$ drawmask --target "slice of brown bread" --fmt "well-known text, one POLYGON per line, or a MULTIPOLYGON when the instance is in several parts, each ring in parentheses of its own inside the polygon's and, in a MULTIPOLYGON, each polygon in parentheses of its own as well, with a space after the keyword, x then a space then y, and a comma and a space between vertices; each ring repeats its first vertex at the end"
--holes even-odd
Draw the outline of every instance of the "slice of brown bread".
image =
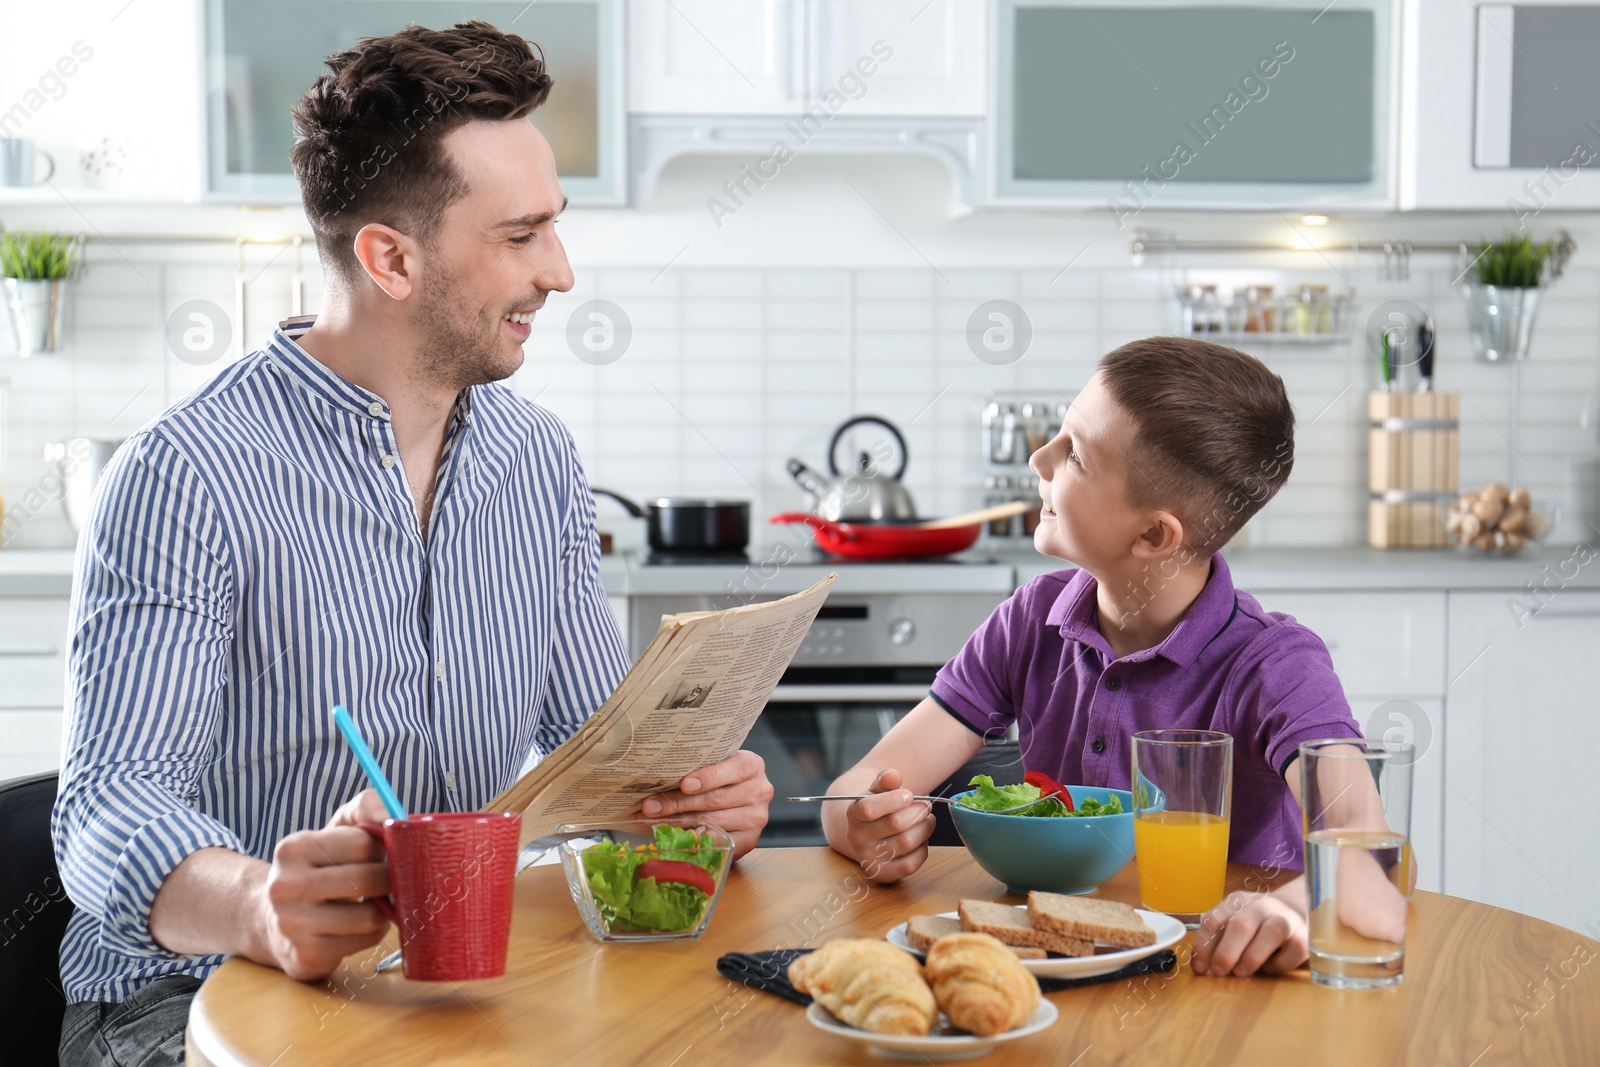
POLYGON ((907 922, 906 937, 909 944, 919 951, 927 951, 934 941, 943 936, 963 931, 958 919, 935 915, 912 915, 907 922))
POLYGON ((1028 895, 1028 915, 1033 926, 1061 936, 1083 939, 1123 947, 1141 947, 1155 944, 1156 934, 1130 906, 1114 901, 1033 891, 1028 895))
MULTIPOLYGON (((906 939, 913 948, 926 952, 936 940, 946 935, 964 932, 959 919, 944 916, 926 915, 914 915, 907 922, 906 939)), ((1006 945, 1020 959, 1047 959, 1047 952, 1042 948, 1013 945, 1006 945)))
POLYGON ((1034 926, 1025 910, 1011 906, 987 901, 963 899, 958 908, 962 927, 965 931, 986 933, 1009 945, 1033 947, 1068 956, 1083 956, 1093 954, 1094 946, 1092 941, 1060 934, 1034 926))

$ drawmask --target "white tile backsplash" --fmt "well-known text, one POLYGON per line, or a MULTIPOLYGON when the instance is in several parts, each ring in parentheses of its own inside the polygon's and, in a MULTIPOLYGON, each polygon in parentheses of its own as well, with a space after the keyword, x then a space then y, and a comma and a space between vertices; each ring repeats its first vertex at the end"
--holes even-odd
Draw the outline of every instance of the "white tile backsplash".
MULTIPOLYGON (((574 293, 554 295, 527 345, 528 361, 508 384, 566 419, 595 483, 635 496, 688 493, 753 499, 757 541, 773 539, 762 517, 806 502, 783 468, 791 455, 820 470, 832 426, 854 413, 876 413, 902 425, 911 449, 908 484, 925 514, 947 513, 982 504, 977 422, 991 391, 1066 400, 1092 375, 1098 356, 1126 340, 1172 330, 1175 316, 1168 295, 1186 272, 1166 267, 1066 265, 1079 250, 1074 245, 1050 268, 657 268, 585 266, 574 293), (619 303, 633 326, 632 346, 619 362, 597 368, 567 349, 566 319, 582 302, 598 297, 619 303), (1020 303, 1035 330, 1027 355, 1010 366, 984 364, 968 348, 966 324, 979 304, 997 298, 1020 303)), ((236 321, 234 247, 91 243, 88 272, 71 296, 64 351, 23 361, 11 354, 9 334, 0 334, 0 490, 13 510, 7 545, 57 548, 73 541, 58 505, 27 507, 29 492, 45 485, 44 442, 78 435, 123 437, 263 341, 274 323, 291 311, 291 255, 273 246, 247 246, 244 323, 236 321), (215 302, 236 334, 231 352, 208 367, 185 364, 166 349, 166 317, 192 298, 215 302)), ((1365 393, 1377 383, 1376 359, 1359 331, 1350 343, 1320 347, 1252 347, 1283 378, 1299 415, 1296 467, 1289 486, 1250 526, 1252 545, 1351 545, 1365 540, 1365 393)), ((1600 446, 1600 270, 1574 268, 1546 295, 1531 360, 1521 368, 1521 480, 1566 506, 1561 535, 1577 539, 1594 519, 1600 446)), ((1364 278, 1357 324, 1385 300, 1407 298, 1433 309, 1438 328, 1440 386, 1462 392, 1462 478, 1468 486, 1506 478, 1509 371, 1474 361, 1451 265, 1443 258, 1417 261, 1406 283, 1364 278)), ((314 253, 306 248, 306 309, 314 312, 321 291, 314 253)), ((1338 280, 1320 263, 1299 275, 1275 270, 1282 292, 1296 279, 1338 280)), ((603 526, 624 529, 620 510, 602 505, 603 526)))

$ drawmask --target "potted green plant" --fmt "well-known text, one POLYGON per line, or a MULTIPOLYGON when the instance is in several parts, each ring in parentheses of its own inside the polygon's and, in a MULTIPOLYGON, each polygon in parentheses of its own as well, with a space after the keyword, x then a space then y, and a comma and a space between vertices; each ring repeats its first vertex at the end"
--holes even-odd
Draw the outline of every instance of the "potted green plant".
POLYGON ((1530 235, 1509 233, 1500 241, 1481 245, 1469 270, 1472 277, 1463 287, 1474 346, 1480 358, 1492 362, 1517 362, 1526 360, 1542 291, 1556 254, 1555 242, 1535 242, 1530 235))
POLYGON ((10 320, 19 355, 25 356, 55 351, 62 330, 64 285, 75 276, 82 239, 38 231, 0 232, 0 279, 3 283, 10 320))

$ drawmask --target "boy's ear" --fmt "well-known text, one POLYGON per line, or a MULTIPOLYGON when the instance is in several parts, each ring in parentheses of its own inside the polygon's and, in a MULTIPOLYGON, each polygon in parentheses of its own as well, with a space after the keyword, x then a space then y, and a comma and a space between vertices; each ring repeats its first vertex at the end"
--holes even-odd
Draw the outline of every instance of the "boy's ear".
POLYGON ((1160 509, 1148 514, 1146 527, 1136 539, 1131 549, 1136 559, 1157 560, 1176 554, 1184 544, 1185 531, 1182 521, 1172 513, 1160 509))

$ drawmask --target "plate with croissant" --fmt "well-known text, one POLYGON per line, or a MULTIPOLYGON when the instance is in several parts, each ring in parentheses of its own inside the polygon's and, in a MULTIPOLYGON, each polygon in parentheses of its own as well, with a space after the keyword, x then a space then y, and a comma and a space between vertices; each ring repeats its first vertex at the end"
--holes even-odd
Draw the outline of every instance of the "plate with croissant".
POLYGON ((791 963, 787 976, 796 989, 813 997, 806 1018, 819 1029, 868 1046, 889 1057, 927 1062, 962 1060, 984 1055, 999 1043, 1020 1039, 1050 1027, 1058 1017, 1056 1006, 1042 998, 1037 981, 1003 943, 984 933, 964 933, 943 938, 928 950, 925 963, 882 940, 840 938, 791 963))
POLYGON ((1005 944, 1031 975, 1052 978, 1086 978, 1107 974, 1178 943, 1187 931, 1181 922, 1169 916, 1113 901, 1035 891, 1028 894, 1028 905, 1019 907, 983 900, 960 900, 959 911, 933 915, 916 915, 888 931, 885 942, 913 955, 922 956, 944 938, 961 933, 985 932, 1005 944))

